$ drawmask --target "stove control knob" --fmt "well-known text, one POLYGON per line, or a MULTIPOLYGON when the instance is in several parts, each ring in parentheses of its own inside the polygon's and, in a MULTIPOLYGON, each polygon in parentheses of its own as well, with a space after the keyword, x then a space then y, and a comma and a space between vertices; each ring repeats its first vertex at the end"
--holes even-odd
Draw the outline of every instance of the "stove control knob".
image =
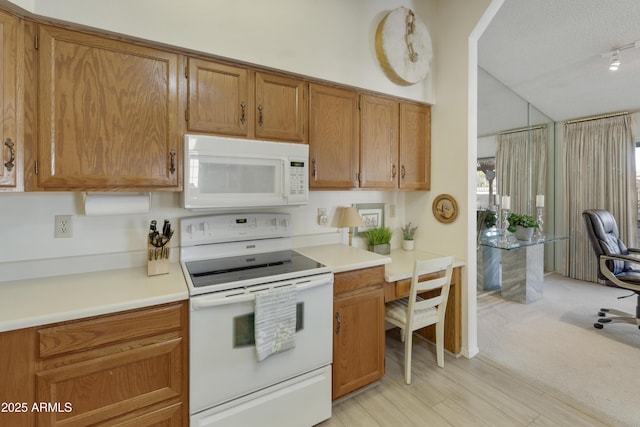
POLYGON ((193 234, 194 230, 194 226, 191 224, 190 224, 186 226, 186 232, 189 234, 193 234))
POLYGON ((289 225, 289 221, 286 219, 284 219, 280 221, 280 225, 286 229, 289 225))
POLYGON ((201 222, 199 225, 199 230, 202 231, 203 234, 206 234, 209 229, 209 224, 206 222, 201 222))

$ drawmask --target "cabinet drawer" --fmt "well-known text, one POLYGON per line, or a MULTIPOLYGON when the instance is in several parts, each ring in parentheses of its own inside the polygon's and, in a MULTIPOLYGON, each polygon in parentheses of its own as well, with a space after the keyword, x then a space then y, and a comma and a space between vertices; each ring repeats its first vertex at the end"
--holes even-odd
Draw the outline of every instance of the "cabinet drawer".
POLYGON ((83 351, 94 348, 128 340, 151 336, 182 328, 182 304, 169 305, 89 319, 82 321, 76 321, 38 330, 40 358, 47 358, 72 352, 83 351))
POLYGON ((50 413, 45 412, 38 414, 39 425, 50 425, 81 426, 90 425, 171 399, 179 400, 183 390, 183 338, 177 338, 172 340, 53 369, 37 373, 36 378, 37 402, 62 402, 62 410, 50 413))
POLYGON ((334 295, 344 292, 363 288, 374 285, 382 284, 384 281, 384 266, 379 266, 368 268, 334 274, 334 295))

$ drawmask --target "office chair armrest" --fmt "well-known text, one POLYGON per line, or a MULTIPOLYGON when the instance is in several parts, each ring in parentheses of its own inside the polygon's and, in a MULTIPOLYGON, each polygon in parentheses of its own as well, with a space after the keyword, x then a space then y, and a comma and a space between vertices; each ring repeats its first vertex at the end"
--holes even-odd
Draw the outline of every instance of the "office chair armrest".
POLYGON ((627 250, 631 253, 636 253, 640 255, 640 248, 627 248, 627 250))
POLYGON ((600 255, 600 269, 602 274, 612 283, 619 287, 635 291, 640 293, 640 285, 636 284, 632 284, 621 280, 611 272, 607 265, 607 261, 611 260, 615 261, 616 260, 626 261, 640 264, 640 259, 624 255, 600 255))
POLYGON ((632 263, 640 264, 640 256, 627 255, 617 254, 612 254, 608 255, 601 255, 600 258, 606 257, 608 260, 619 261, 624 261, 632 263))

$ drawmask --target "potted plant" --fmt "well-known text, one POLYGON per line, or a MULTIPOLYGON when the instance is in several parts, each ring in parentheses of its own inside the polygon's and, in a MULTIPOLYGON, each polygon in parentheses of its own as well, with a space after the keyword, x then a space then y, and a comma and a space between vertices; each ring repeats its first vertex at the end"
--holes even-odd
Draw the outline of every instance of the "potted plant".
POLYGON ((366 235, 368 243, 368 250, 376 253, 386 255, 390 253, 390 242, 393 232, 387 227, 382 226, 378 227, 372 228, 366 231, 366 235))
POLYGON ((530 215, 524 214, 510 213, 507 219, 509 224, 508 231, 513 232, 518 240, 529 241, 532 237, 534 229, 538 228, 538 225, 534 218, 530 215))
POLYGON ((414 234, 418 227, 416 226, 412 227, 412 223, 410 222, 403 227, 401 227, 402 235, 403 235, 402 248, 407 251, 411 251, 414 250, 414 234))

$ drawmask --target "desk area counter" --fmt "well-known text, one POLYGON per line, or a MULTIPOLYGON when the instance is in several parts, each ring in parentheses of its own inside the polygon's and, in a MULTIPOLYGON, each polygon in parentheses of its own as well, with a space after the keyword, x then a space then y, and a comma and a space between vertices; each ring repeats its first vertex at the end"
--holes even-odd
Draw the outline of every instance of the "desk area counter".
MULTIPOLYGON (((415 260, 420 260, 435 259, 444 255, 441 255, 428 252, 415 250, 416 251, 405 251, 401 249, 393 249, 390 255, 391 263, 385 266, 385 280, 388 282, 394 282, 400 280, 412 278, 415 260)), ((465 265, 462 261, 454 260, 454 268, 461 267, 465 265)))
POLYGON ((0 282, 0 332, 112 313, 188 299, 188 291, 182 271, 178 263, 172 263, 168 274, 148 277, 146 267, 121 269, 5 282, 0 282))

